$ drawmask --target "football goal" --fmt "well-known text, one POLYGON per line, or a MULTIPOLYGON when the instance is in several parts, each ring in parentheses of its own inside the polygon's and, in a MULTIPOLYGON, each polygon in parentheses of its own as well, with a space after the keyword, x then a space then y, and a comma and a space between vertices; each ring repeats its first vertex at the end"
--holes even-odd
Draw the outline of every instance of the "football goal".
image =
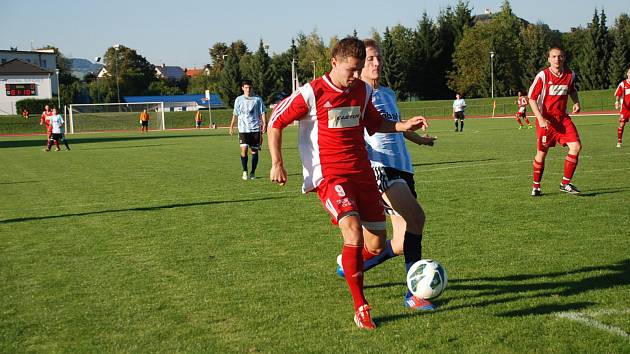
POLYGON ((140 103, 114 103, 92 104, 73 104, 69 106, 69 116, 67 120, 67 127, 66 131, 70 134, 88 132, 111 131, 131 131, 140 129, 140 113, 146 110, 149 115, 149 130, 164 130, 164 106, 163 102, 142 102, 140 103))

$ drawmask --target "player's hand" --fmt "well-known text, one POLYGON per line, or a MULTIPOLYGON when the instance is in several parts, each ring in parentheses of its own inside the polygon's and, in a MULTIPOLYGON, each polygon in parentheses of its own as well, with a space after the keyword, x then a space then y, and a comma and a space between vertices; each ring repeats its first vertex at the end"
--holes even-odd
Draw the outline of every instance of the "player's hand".
POLYGON ((538 120, 538 121, 540 128, 547 129, 548 127, 548 123, 549 123, 546 119, 542 118, 544 119, 538 120))
POLYGON ((619 102, 615 102, 615 109, 619 110, 620 108, 619 102))
POLYGON ((233 134, 233 127, 229 127, 229 135, 232 136, 233 134))
POLYGON ((279 164, 280 165, 272 165, 270 172, 270 178, 271 182, 276 183, 277 183, 282 186, 287 182, 287 172, 283 165, 279 164))
POLYGON ((575 103, 573 106, 572 113, 575 114, 580 112, 580 105, 579 103, 575 103))
POLYGON ((428 134, 424 134, 426 135, 422 136, 420 141, 422 145, 434 146, 435 140, 437 140, 437 137, 435 136, 429 136, 428 134))
POLYGON ((420 129, 424 130, 425 132, 428 127, 428 123, 425 117, 421 116, 415 116, 403 122, 405 128, 409 131, 414 131, 420 129))

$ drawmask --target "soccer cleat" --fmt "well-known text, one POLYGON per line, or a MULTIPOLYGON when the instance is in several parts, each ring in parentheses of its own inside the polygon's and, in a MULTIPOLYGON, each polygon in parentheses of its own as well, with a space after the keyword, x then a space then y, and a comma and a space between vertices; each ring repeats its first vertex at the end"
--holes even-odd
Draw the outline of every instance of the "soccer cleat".
POLYGON ((252 180, 256 179, 256 177, 254 172, 252 172, 251 174, 250 172, 249 179, 252 180))
POLYGON ((455 131, 456 132, 460 131, 456 128, 455 131))
POLYGON ((519 126, 518 129, 518 130, 522 130, 523 128, 523 126, 519 126))
POLYGON ((531 196, 537 197, 542 195, 541 189, 539 188, 532 188, 531 196))
POLYGON ((528 129, 532 129, 532 125, 528 125, 528 129))
POLYGON ((422 299, 411 294, 407 294, 404 299, 404 305, 406 308, 410 308, 421 311, 432 311, 436 310, 437 306, 432 303, 428 300, 422 299))
POLYGON ((359 328, 372 330, 376 328, 375 324, 371 318, 370 312, 371 308, 369 304, 365 304, 360 307, 356 312, 354 318, 355 323, 359 328))
POLYGON ((61 149, 60 148, 56 148, 55 151, 60 151, 61 149))
POLYGON ((616 146, 617 148, 621 148, 622 147, 622 143, 620 142, 618 142, 616 146))
POLYGON ((560 191, 563 192, 576 195, 580 193, 579 189, 570 183, 565 185, 561 184, 560 187, 560 191))
POLYGON ((247 171, 243 171, 242 175, 242 179, 244 180, 248 180, 248 175, 247 171))
POLYGON ((345 275, 341 261, 342 261, 342 256, 340 253, 337 257, 336 262, 337 260, 337 268, 336 272, 339 277, 344 278, 345 278, 345 275))

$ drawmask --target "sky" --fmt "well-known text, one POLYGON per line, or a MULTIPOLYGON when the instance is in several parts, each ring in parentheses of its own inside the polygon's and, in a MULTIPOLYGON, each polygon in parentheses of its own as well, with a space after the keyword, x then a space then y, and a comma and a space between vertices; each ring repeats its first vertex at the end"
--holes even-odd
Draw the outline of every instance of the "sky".
MULTIPOLYGON (((344 37, 356 30, 360 38, 369 37, 374 30, 382 34, 386 27, 400 24, 413 29, 424 11, 435 21, 441 9, 457 4, 457 0, 366 0, 358 1, 324 0, 311 1, 268 0, 212 1, 190 0, 181 2, 160 0, 90 0, 20 1, 2 0, 0 7, 0 50, 16 46, 20 51, 50 45, 57 46, 66 57, 91 59, 104 54, 109 46, 120 44, 134 49, 153 64, 177 65, 185 68, 200 67, 209 62, 208 48, 218 42, 230 43, 239 39, 244 41, 251 50, 257 50, 261 38, 269 47, 269 53, 281 53, 287 50, 299 32, 309 34, 315 30, 327 44, 332 36, 344 37)), ((511 6, 516 15, 530 22, 542 22, 554 29, 566 32, 572 27, 585 26, 592 18, 595 8, 604 9, 609 27, 621 13, 630 13, 626 0, 511 0, 511 6)), ((486 8, 498 13, 503 0, 469 0, 473 15, 483 13, 486 8)))

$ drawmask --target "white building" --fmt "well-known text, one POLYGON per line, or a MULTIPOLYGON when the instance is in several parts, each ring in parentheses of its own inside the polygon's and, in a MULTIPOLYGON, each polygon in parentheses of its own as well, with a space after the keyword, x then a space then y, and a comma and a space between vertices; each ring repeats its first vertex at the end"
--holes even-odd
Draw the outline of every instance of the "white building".
POLYGON ((53 77, 57 82, 54 72, 26 62, 18 59, 13 59, 0 64, 0 115, 12 115, 19 114, 16 109, 16 102, 27 98, 44 99, 48 99, 52 98, 54 85, 53 84, 53 77))
MULTIPOLYGON (((42 49, 40 50, 27 51, 7 50, 0 50, 0 65, 8 62, 12 60, 17 59, 27 63, 32 64, 48 71, 54 74, 57 68, 56 57, 53 49, 42 49)), ((57 94, 57 81, 56 75, 53 75, 52 79, 53 95, 57 94)))

